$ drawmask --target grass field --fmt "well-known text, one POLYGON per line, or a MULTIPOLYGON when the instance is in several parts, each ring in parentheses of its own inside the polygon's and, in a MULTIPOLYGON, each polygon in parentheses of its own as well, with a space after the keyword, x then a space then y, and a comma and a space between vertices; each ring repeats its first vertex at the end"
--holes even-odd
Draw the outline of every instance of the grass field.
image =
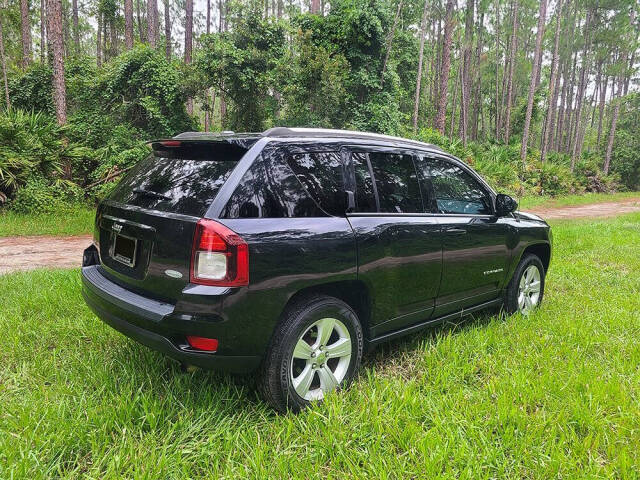
POLYGON ((89 312, 80 297, 78 271, 37 272, 0 276, 2 295, 0 326, 0 478, 90 477, 95 478, 390 478, 637 478, 640 460, 640 214, 605 220, 554 223, 555 248, 543 308, 528 317, 485 315, 393 343, 366 357, 362 372, 352 388, 299 415, 277 416, 258 400, 250 378, 235 379, 203 370, 183 374, 175 364, 111 330, 89 312))
POLYGON ((95 216, 95 209, 85 208, 78 208, 73 210, 54 214, 31 215, 17 214, 10 211, 0 212, 0 237, 12 236, 37 235, 71 235, 90 234, 93 230, 93 224, 95 216))
POLYGON ((520 199, 520 206, 524 209, 539 207, 559 207, 583 205, 597 203, 621 201, 629 199, 640 199, 640 192, 619 192, 614 194, 600 193, 589 193, 578 195, 566 195, 557 197, 539 196, 527 196, 520 199))

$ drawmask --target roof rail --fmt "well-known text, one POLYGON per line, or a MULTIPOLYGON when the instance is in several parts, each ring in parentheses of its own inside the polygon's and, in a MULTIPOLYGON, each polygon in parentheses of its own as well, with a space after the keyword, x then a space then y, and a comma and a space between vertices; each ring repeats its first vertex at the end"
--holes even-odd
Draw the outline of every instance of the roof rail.
POLYGON ((357 139, 380 140, 409 144, 436 150, 443 150, 435 145, 405 138, 380 134, 368 132, 333 129, 309 128, 274 127, 263 132, 262 136, 269 137, 335 137, 349 139, 357 139))

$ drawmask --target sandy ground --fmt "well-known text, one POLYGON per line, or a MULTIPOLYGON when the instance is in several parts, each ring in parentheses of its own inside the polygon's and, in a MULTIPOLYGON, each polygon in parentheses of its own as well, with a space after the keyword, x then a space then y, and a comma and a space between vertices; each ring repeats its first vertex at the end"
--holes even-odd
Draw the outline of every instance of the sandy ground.
POLYGON ((89 234, 82 236, 61 237, 49 236, 31 236, 9 237, 0 238, 0 274, 21 270, 28 270, 45 267, 52 268, 73 268, 81 266, 83 250, 91 244, 92 238, 89 234))
POLYGON ((621 214, 640 211, 640 197, 633 199, 629 199, 613 202, 575 206, 559 207, 537 207, 525 210, 536 214, 545 219, 573 219, 586 218, 609 217, 621 214))
MULTIPOLYGON (((31 236, 9 237, 0 238, 0 274, 41 268, 75 268, 81 266, 83 250, 90 245, 92 240, 90 235, 82 236, 58 237, 50 236, 31 236)), ((566 207, 538 207, 526 210, 547 219, 567 219, 608 217, 631 212, 640 211, 640 198, 615 202, 566 207)))

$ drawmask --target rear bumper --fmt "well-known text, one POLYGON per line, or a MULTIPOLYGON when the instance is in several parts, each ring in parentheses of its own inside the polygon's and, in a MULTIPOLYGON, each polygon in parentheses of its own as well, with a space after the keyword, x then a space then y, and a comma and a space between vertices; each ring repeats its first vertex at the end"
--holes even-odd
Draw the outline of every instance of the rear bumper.
MULTIPOLYGON (((101 274, 98 265, 82 267, 82 294, 87 304, 101 320, 125 335, 150 348, 160 352, 180 362, 205 368, 237 373, 247 373, 257 369, 261 360, 261 356, 235 356, 192 351, 183 339, 185 334, 171 331, 165 327, 165 320, 174 312, 174 306, 138 295, 115 284, 101 274)), ((197 331, 192 331, 192 335, 203 335, 197 331)))

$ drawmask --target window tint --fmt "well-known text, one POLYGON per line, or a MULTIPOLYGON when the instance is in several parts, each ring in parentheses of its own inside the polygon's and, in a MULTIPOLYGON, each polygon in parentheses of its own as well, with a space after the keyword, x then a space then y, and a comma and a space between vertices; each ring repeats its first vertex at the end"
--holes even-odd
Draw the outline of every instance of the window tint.
POLYGON ((237 158, 220 155, 208 160, 181 158, 157 157, 151 154, 125 176, 108 198, 114 201, 144 208, 189 215, 200 216, 204 214, 219 190, 238 163, 237 158))
POLYGON ((258 157, 239 183, 228 202, 222 215, 223 218, 269 218, 325 216, 313 199, 307 194, 294 173, 283 159, 282 155, 276 152, 263 153, 258 157))
POLYGON ((352 161, 354 169, 356 185, 356 210, 359 212, 377 212, 374 190, 366 155, 365 153, 352 153, 352 161))
POLYGON ((426 159, 436 199, 438 211, 442 213, 465 214, 491 214, 489 195, 479 182, 466 171, 452 163, 436 159, 426 159))
POLYGON ((315 153, 294 154, 289 157, 289 165, 309 194, 320 206, 324 210, 331 215, 344 215, 346 208, 346 197, 344 192, 343 169, 340 154, 336 152, 313 152, 315 153))
POLYGON ((424 211, 416 171, 411 156, 391 153, 371 152, 369 156, 375 180, 380 206, 380 212, 399 213, 415 213, 424 211))

